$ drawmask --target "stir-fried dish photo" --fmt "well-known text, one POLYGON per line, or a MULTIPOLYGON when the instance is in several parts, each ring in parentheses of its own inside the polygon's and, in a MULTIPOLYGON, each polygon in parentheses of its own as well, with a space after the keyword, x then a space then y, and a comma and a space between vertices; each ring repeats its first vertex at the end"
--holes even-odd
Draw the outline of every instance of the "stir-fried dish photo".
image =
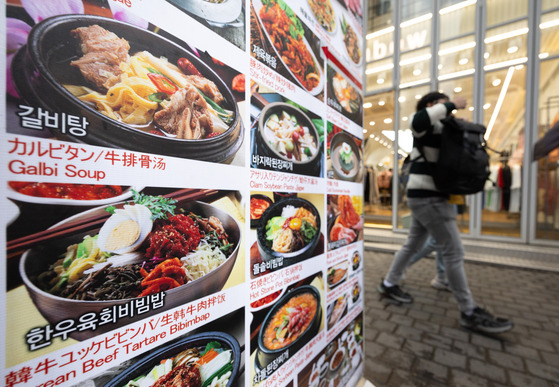
POLYGON ((216 84, 207 78, 186 58, 179 58, 176 63, 171 63, 166 57, 156 57, 148 51, 142 51, 131 54, 129 42, 97 24, 86 27, 80 27, 71 31, 72 37, 78 40, 83 56, 70 62, 71 66, 79 69, 85 84, 74 85, 70 84, 64 85, 66 89, 80 100, 93 106, 101 113, 112 119, 129 125, 136 129, 173 138, 195 140, 216 137, 228 130, 234 119, 234 113, 222 107, 224 98, 216 84))
POLYGON ((349 25, 344 17, 341 24, 343 34, 343 38, 348 54, 350 58, 354 63, 359 64, 361 60, 361 51, 359 38, 353 28, 349 25))
POLYGON ((301 22, 289 6, 282 0, 263 0, 259 16, 271 40, 273 45, 281 59, 306 90, 311 91, 317 87, 320 83, 320 71, 304 38, 304 30, 301 22))
POLYGON ((113 214, 104 222, 97 234, 84 236, 80 242, 70 245, 49 268, 34 280, 40 288, 51 294, 70 299, 90 301, 113 300, 140 297, 176 288, 203 277, 223 264, 232 253, 235 247, 219 219, 213 216, 206 218, 194 213, 184 213, 176 208, 174 199, 146 195, 133 191, 132 201, 117 209, 110 205, 106 210, 113 214))
POLYGON ((336 20, 334 10, 330 1, 331 0, 308 0, 308 3, 311 10, 319 23, 325 30, 329 32, 333 32, 335 28, 336 24, 336 20))
POLYGON ((332 79, 332 87, 336 98, 344 110, 351 114, 359 111, 361 106, 361 98, 356 88, 351 85, 343 76, 336 72, 332 79))

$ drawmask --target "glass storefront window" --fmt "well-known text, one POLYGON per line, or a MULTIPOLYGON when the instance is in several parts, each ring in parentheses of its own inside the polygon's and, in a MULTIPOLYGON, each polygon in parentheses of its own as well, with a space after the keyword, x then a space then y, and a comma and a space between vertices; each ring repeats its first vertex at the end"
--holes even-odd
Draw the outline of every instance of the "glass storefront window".
POLYGON ((453 0, 451 1, 443 1, 442 7, 439 11, 440 18, 439 39, 442 41, 463 35, 469 34, 474 32, 475 22, 476 0, 459 1, 453 0))
POLYGON ((542 0, 542 11, 545 11, 553 9, 559 8, 559 2, 558 4, 557 0, 542 0))
POLYGON ((539 55, 540 59, 544 59, 550 56, 557 55, 559 52, 559 11, 557 11, 542 15, 541 21, 539 25, 541 32, 540 54, 539 55))
POLYGON ((392 56, 394 53, 394 29, 389 27, 387 28, 373 32, 367 35, 366 55, 366 61, 368 62, 380 60, 385 58, 390 57, 390 63, 393 63, 392 56))
POLYGON ((417 84, 429 82, 430 78, 431 52, 429 47, 408 53, 402 55, 399 65, 400 71, 400 88, 405 88, 417 84))
MULTIPOLYGON (((537 202, 536 227, 536 239, 559 241, 559 149, 557 148, 550 152, 547 156, 542 158, 538 161, 537 188, 536 198, 537 202)), ((559 118, 559 59, 540 62, 539 104, 538 138, 541 138, 553 125, 559 118)))
POLYGON ((476 43, 473 35, 446 42, 441 44, 438 53, 439 57, 438 72, 438 79, 442 81, 449 78, 453 78, 457 76, 461 76, 473 74, 475 71, 475 66, 474 55, 476 43))
POLYGON ((487 18, 487 25, 488 27, 500 24, 517 19, 525 17, 528 15, 528 8, 530 1, 526 0, 486 0, 487 18))
POLYGON ((392 141, 386 136, 391 130, 392 134, 394 130, 393 120, 394 116, 394 92, 385 92, 365 99, 364 120, 365 157, 364 162, 367 174, 367 183, 365 189, 365 208, 366 222, 374 227, 382 227, 391 228, 392 222, 392 180, 394 151, 392 141))
POLYGON ((487 31, 485 39, 485 51, 484 55, 485 61, 485 70, 488 71, 512 65, 525 63, 527 60, 527 44, 528 24, 525 20, 492 29, 487 31))
MULTIPOLYGON (((432 0, 399 0, 402 15, 401 16, 403 22, 408 22, 411 20, 419 18, 425 15, 430 13, 432 9, 432 0)), ((403 28, 405 26, 400 26, 403 28)))
POLYGON ((385 89, 393 87, 393 82, 392 77, 394 65, 393 64, 393 59, 389 57, 389 59, 368 64, 366 67, 366 87, 368 91, 373 91, 385 89))
POLYGON ((520 237, 520 214, 521 174, 524 150, 526 65, 520 65, 486 73, 485 80, 485 92, 483 108, 484 124, 487 128, 485 139, 491 148, 501 152, 501 154, 489 152, 491 174, 483 194, 482 225, 482 234, 509 237, 520 237))
POLYGON ((368 2, 368 32, 373 32, 381 30, 393 25, 393 16, 392 18, 393 11, 392 0, 372 0, 368 2))
POLYGON ((431 23, 432 15, 430 12, 415 19, 408 20, 401 23, 401 41, 400 46, 403 53, 427 46, 431 44, 431 23))

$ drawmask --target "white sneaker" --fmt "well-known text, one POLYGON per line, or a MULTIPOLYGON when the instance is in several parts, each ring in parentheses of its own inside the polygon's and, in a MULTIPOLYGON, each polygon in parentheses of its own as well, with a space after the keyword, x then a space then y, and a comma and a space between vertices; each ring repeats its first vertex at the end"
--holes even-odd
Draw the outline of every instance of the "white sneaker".
POLYGON ((451 290, 448 284, 445 280, 441 280, 437 275, 432 281, 431 279, 430 285, 434 288, 438 290, 451 291, 451 290))

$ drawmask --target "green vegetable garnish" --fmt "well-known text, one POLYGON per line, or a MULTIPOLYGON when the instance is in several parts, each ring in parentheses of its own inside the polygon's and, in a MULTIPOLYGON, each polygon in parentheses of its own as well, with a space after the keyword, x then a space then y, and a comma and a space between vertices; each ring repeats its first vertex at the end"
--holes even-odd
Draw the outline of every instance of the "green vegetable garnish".
POLYGON ((154 102, 159 103, 163 102, 164 100, 169 98, 169 97, 166 93, 160 92, 156 93, 155 93, 148 95, 148 99, 154 102))
MULTIPOLYGON (((146 206, 152 213, 151 220, 162 219, 167 219, 169 215, 173 215, 176 208, 174 204, 178 202, 174 199, 157 196, 146 195, 138 192, 132 189, 132 202, 136 204, 140 204, 146 206)), ((105 210, 110 213, 114 214, 116 208, 113 206, 108 206, 105 210)), ((130 204, 130 202, 126 202, 126 204, 130 204)))

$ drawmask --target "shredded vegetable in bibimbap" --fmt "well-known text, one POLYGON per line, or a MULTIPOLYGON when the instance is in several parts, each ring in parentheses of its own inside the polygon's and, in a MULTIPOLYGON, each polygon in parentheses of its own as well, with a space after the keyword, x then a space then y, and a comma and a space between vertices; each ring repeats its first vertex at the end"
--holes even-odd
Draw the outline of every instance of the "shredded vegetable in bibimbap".
POLYGON ((198 279, 218 268, 233 253, 234 247, 219 218, 212 216, 206 218, 193 213, 175 213, 175 200, 140 194, 133 190, 133 202, 124 205, 122 209, 106 208, 112 213, 95 236, 85 236, 81 242, 67 247, 66 251, 47 271, 40 274, 37 279, 38 286, 47 292, 67 298, 82 300, 117 300, 143 296, 176 288, 198 279))
POLYGON ((310 243, 315 237, 318 232, 316 218, 310 211, 303 207, 296 208, 290 205, 288 205, 283 208, 281 215, 271 218, 266 225, 266 239, 270 247, 275 251, 279 253, 287 253, 296 251, 301 249, 310 243))
POLYGON ((227 349, 222 348, 220 343, 216 341, 211 341, 204 347, 195 347, 189 348, 181 352, 172 358, 164 359, 147 373, 136 378, 122 387, 207 387, 225 387, 229 382, 232 375, 233 365, 232 351, 227 349))

